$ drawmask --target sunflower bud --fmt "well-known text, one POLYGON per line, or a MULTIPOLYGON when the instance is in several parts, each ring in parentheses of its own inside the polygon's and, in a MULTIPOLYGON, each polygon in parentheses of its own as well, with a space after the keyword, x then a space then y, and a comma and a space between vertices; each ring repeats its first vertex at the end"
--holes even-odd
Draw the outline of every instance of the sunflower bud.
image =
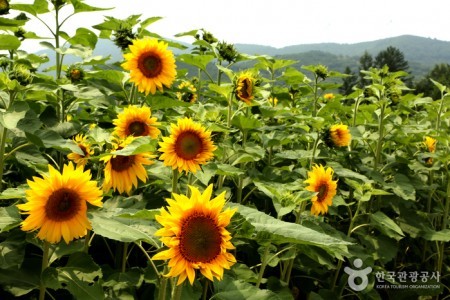
POLYGON ((0 0, 0 15, 4 15, 9 14, 9 10, 10 8, 8 0, 0 0))
POLYGON ((128 46, 132 44, 134 39, 138 36, 134 33, 133 33, 131 28, 121 28, 114 32, 114 42, 122 51, 127 50, 128 46))
POLYGON ((229 44, 225 42, 220 42, 218 45, 218 50, 219 54, 222 59, 231 63, 231 62, 235 62, 238 56, 238 53, 234 47, 234 45, 233 44, 229 44))
POLYGON ((66 73, 66 77, 71 80, 71 83, 76 83, 84 79, 85 73, 83 69, 79 66, 73 65, 71 65, 68 69, 66 73))
POLYGON ((25 38, 26 31, 21 27, 19 27, 14 33, 14 34, 19 40, 23 41, 25 38))
POLYGON ((314 69, 314 73, 320 78, 323 80, 327 78, 329 74, 328 71, 327 67, 323 65, 317 65, 314 69))
POLYGON ((203 30, 203 34, 202 39, 206 42, 210 44, 214 43, 218 41, 213 35, 213 34, 207 31, 203 30))
POLYGON ((26 16, 26 14, 22 12, 23 13, 21 13, 14 18, 16 20, 24 20, 26 21, 30 19, 26 16))
POLYGON ((19 64, 14 66, 13 70, 9 72, 9 78, 12 80, 17 80, 21 85, 25 86, 31 83, 33 76, 31 70, 26 66, 22 64, 19 64))
POLYGON ((59 9, 60 8, 64 5, 66 4, 66 0, 51 0, 52 4, 54 5, 55 9, 59 9))
POLYGON ((3 56, 1 56, 0 59, 0 69, 1 67, 4 71, 5 70, 9 67, 10 61, 7 57, 3 56))

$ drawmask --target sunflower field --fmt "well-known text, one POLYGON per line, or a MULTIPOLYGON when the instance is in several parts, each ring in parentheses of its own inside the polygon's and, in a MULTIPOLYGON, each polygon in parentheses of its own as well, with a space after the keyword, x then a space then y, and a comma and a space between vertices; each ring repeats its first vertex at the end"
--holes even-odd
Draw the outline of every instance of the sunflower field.
POLYGON ((75 15, 104 10, 77 0, 35 0, 33 4, 10 3, 6 0, 0 1, 0 265, 0 299, 224 299, 397 299, 450 299, 449 224, 450 196, 450 88, 433 81, 442 94, 439 100, 421 96, 404 84, 405 72, 390 72, 388 68, 363 70, 366 86, 355 86, 348 96, 336 92, 345 75, 319 64, 297 67, 299 62, 262 55, 239 53, 235 47, 201 28, 177 34, 192 41, 189 46, 151 32, 151 25, 162 18, 133 15, 125 19, 109 17, 91 28, 78 27, 73 35, 65 32, 65 22, 75 15), (32 19, 40 21, 52 39, 42 39, 41 47, 51 51, 51 57, 22 50, 22 41, 41 38, 26 23, 32 19), (100 39, 111 40, 123 54, 120 62, 93 53, 100 39), (53 23, 43 22, 46 15, 54 16, 53 23))

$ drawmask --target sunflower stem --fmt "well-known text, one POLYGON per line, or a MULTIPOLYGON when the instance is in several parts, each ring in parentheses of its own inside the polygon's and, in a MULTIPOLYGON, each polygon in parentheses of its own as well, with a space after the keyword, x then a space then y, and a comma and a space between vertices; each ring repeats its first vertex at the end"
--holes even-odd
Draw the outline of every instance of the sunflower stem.
POLYGON ((148 260, 148 261, 152 267, 158 277, 158 278, 162 278, 162 276, 159 272, 156 266, 151 258, 145 249, 140 243, 141 242, 135 242, 135 246, 136 244, 138 247, 146 257, 148 260))
POLYGON ((88 253, 90 241, 91 234, 91 230, 87 230, 87 233, 85 237, 84 250, 85 253, 88 253))
POLYGON ((262 259, 261 266, 259 271, 258 278, 256 284, 256 288, 260 288, 259 287, 263 278, 263 275, 268 262, 269 246, 271 245, 267 245, 264 252, 262 259))
POLYGON ((121 263, 121 272, 124 273, 125 273, 126 269, 127 258, 128 248, 129 243, 125 242, 123 244, 122 256, 121 263))
MULTIPOLYGON (((449 212, 450 208, 450 174, 447 169, 447 188, 445 200, 445 206, 443 214, 442 225, 441 230, 447 230, 449 212)), ((445 250, 445 242, 440 242, 439 249, 438 261, 437 268, 437 272, 442 275, 442 267, 444 262, 445 250)))
POLYGON ((203 288, 202 296, 202 300, 206 300, 207 298, 209 284, 209 280, 206 278, 205 277, 203 288))
POLYGON ((172 193, 178 193, 177 185, 178 181, 179 174, 178 169, 174 168, 176 169, 173 169, 172 184, 172 193))
MULTIPOLYGON (((347 233, 347 237, 350 237, 353 230, 355 220, 358 216, 361 208, 361 205, 362 201, 358 201, 357 208, 354 215, 352 216, 347 233)), ((332 290, 336 290, 335 289, 337 283, 337 280, 339 276, 340 270, 342 266, 343 261, 341 260, 339 260, 336 269, 333 280, 332 285, 332 290)))
POLYGON ((50 246, 49 242, 45 241, 44 240, 43 247, 43 255, 42 259, 41 276, 40 285, 39 296, 39 300, 44 300, 45 298, 46 288, 44 283, 42 279, 42 274, 44 270, 48 267, 49 259, 49 246, 50 246))
MULTIPOLYGON (((0 137, 0 192, 4 191, 3 190, 3 184, 4 164, 7 157, 5 157, 5 151, 7 135, 8 129, 5 127, 3 127, 1 136, 0 137)), ((7 110, 11 107, 15 99, 16 93, 11 91, 9 95, 10 97, 9 104, 7 108, 5 109, 7 110)))
MULTIPOLYGON (((167 278, 163 276, 163 277, 160 278, 160 287, 158 295, 158 300, 166 300, 166 294, 167 288, 168 278, 167 278)), ((166 267, 165 268, 166 270, 166 267)))
POLYGON ((181 298, 183 286, 184 283, 182 283, 178 285, 175 285, 173 289, 172 294, 171 300, 180 300, 181 298))

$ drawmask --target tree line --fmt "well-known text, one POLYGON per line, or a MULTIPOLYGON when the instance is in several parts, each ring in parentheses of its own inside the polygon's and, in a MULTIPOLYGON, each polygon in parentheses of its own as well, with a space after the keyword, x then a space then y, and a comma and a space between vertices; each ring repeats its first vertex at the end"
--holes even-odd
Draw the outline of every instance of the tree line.
MULTIPOLYGON (((362 70, 368 70, 371 68, 381 68, 387 65, 390 72, 404 71, 409 73, 409 64, 402 51, 395 47, 391 46, 381 51, 374 57, 367 51, 360 57, 359 62, 359 74, 355 74, 348 65, 343 73, 349 75, 343 79, 343 83, 339 90, 341 94, 346 95, 350 94, 355 86, 361 88, 369 84, 368 80, 364 78, 364 74, 360 72, 362 70)), ((423 94, 424 97, 431 97, 438 100, 441 96, 440 92, 430 79, 437 81, 446 86, 450 86, 450 65, 446 63, 441 63, 435 65, 431 71, 422 79, 418 81, 414 81, 414 76, 408 76, 403 79, 404 83, 410 88, 414 90, 416 94, 423 94)))

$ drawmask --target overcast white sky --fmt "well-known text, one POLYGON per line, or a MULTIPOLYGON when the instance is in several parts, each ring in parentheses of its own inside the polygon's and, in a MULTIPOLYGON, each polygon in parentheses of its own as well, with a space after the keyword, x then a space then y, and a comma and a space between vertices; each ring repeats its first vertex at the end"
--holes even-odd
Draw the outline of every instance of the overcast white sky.
MULTIPOLYGON (((164 18, 146 28, 168 38, 172 38, 178 33, 203 28, 213 33, 218 39, 231 43, 241 43, 267 45, 277 47, 282 47, 290 45, 328 42, 345 43, 355 43, 408 34, 450 41, 450 19, 449 15, 450 1, 443 0, 286 0, 170 0, 85 0, 88 4, 100 7, 116 7, 111 10, 98 13, 81 13, 65 24, 63 31, 72 32, 78 26, 86 27, 103 22, 103 15, 125 18, 132 14, 142 14, 142 20, 148 17, 159 16, 164 18)), ((12 0, 11 3, 29 3, 33 0, 12 0)), ((38 22, 31 26, 28 30, 39 28, 38 22)))

